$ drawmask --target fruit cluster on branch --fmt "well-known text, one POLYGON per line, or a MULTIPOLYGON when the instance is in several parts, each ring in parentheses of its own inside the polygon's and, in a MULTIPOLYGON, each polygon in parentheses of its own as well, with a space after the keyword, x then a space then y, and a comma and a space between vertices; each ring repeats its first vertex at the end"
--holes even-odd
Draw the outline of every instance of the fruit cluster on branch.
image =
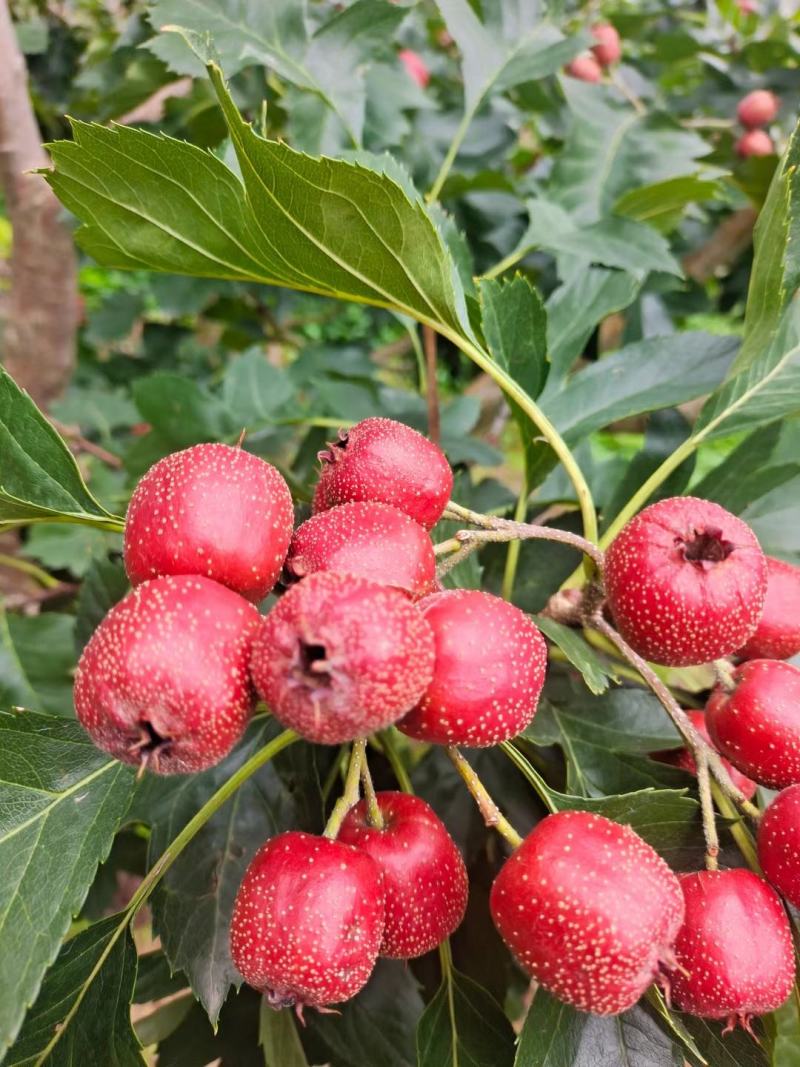
POLYGON ((193 773, 218 763, 238 741, 260 696, 278 721, 312 743, 353 744, 344 789, 322 837, 291 830, 267 841, 252 860, 238 893, 231 922, 231 949, 238 971, 276 1007, 329 1009, 362 989, 380 956, 407 960, 429 951, 449 936, 463 919, 469 893, 465 864, 443 822, 424 801, 407 792, 374 792, 366 757, 366 738, 392 725, 417 742, 445 746, 488 823, 514 848, 492 887, 490 907, 497 928, 522 968, 547 990, 580 1010, 613 1015, 633 1005, 655 980, 682 1010, 750 1027, 751 1017, 777 1008, 788 996, 796 972, 789 923, 778 892, 800 906, 800 724, 800 670, 783 661, 800 651, 800 570, 765 557, 751 529, 718 505, 690 497, 661 500, 626 525, 606 552, 572 533, 472 512, 450 500, 454 477, 441 450, 417 432, 388 419, 370 418, 348 430, 319 454, 322 467, 310 518, 295 529, 290 491, 274 467, 238 447, 202 444, 162 459, 141 480, 131 500, 125 531, 125 564, 134 590, 109 612, 84 650, 74 683, 77 715, 95 742, 118 759, 159 774, 193 773), (548 612, 564 623, 597 629, 657 695, 687 742, 686 752, 661 755, 698 775, 708 849, 708 870, 678 876, 634 830, 585 810, 551 813, 523 841, 504 817, 457 746, 486 747, 510 741, 533 721, 546 674, 547 646, 537 626, 515 605, 481 590, 443 588, 441 574, 485 542, 522 538, 558 539, 584 552, 594 571, 586 590, 567 590, 553 599, 548 612), (747 815, 761 815, 752 802, 757 782, 783 790, 760 821, 758 851, 767 881, 744 869, 720 870, 710 775, 747 815), (685 666, 720 660, 731 656, 704 714, 682 710, 651 664, 685 666), (466 527, 434 550, 429 531, 444 516, 466 527), (273 593, 266 615, 254 606, 273 593))

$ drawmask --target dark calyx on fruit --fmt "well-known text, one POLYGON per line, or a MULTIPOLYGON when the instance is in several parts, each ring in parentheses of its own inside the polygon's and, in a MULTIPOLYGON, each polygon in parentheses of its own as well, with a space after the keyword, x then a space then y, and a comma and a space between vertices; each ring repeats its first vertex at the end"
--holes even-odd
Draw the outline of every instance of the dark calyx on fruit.
POLYGON ((676 544, 682 544, 684 559, 705 568, 725 560, 733 552, 735 545, 724 538, 720 529, 716 527, 708 527, 700 530, 695 529, 691 538, 686 539, 676 538, 676 544))

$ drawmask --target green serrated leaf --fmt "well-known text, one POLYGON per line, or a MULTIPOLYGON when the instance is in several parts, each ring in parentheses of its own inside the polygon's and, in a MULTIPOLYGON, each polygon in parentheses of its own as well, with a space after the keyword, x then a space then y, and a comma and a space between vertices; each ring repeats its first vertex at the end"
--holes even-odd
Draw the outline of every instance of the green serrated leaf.
POLYGON ((141 1047, 131 1025, 129 1009, 136 979, 137 957, 130 933, 118 914, 97 922, 68 941, 42 983, 41 991, 25 1022, 19 1037, 4 1062, 9 1067, 74 1067, 85 1064, 112 1064, 116 1067, 142 1067, 141 1047))
POLYGON ((589 690, 597 696, 603 693, 609 688, 609 681, 618 681, 612 666, 605 662, 583 637, 580 632, 544 616, 535 616, 535 622, 544 634, 560 648, 570 662, 580 671, 589 690))
POLYGON ((0 1052, 10 1045, 26 1009, 36 995, 45 971, 51 962, 94 877, 98 863, 104 859, 132 797, 134 778, 130 768, 111 760, 95 748, 77 722, 30 713, 18 714, 0 712, 0 953, 0 1052))
POLYGON ((7 372, 0 370, 0 528, 35 522, 52 521, 83 523, 104 529, 119 530, 122 522, 104 509, 88 490, 74 457, 67 446, 26 393, 19 388, 7 372))
POLYGON ((417 1067, 511 1067, 514 1059, 515 1036, 509 1020, 496 1001, 488 992, 471 979, 452 969, 426 1008, 419 1022, 416 1035, 417 1047, 417 1067))
POLYGON ((483 331, 490 351, 495 359, 531 397, 535 398, 542 392, 548 371, 547 340, 547 316, 540 296, 528 280, 521 275, 517 275, 512 279, 504 282, 483 279, 480 286, 483 331))

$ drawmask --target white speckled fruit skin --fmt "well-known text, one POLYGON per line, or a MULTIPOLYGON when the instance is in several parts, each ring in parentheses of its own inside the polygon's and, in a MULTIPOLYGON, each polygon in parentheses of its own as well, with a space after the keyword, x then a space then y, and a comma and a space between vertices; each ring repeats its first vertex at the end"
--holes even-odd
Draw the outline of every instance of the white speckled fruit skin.
POLYGON ((267 462, 241 448, 220 444, 201 444, 167 456, 154 465, 139 482, 130 501, 126 519, 124 554, 127 573, 133 585, 161 575, 196 574, 210 578, 257 602, 269 593, 279 576, 292 534, 293 510, 290 492, 281 474, 267 462))
POLYGON ((667 958, 683 919, 684 904, 678 880, 660 856, 630 828, 587 812, 562 812, 544 818, 506 862, 493 884, 490 900, 492 916, 500 934, 525 971, 557 998, 583 1011, 605 1015, 623 1012, 637 1002, 655 978, 661 960, 667 958))
POLYGON ((738 650, 737 654, 740 659, 788 659, 800 653, 800 567, 767 556, 768 576, 766 597, 761 617, 754 633, 744 647, 738 650))
POLYGON ((679 876, 686 906, 685 920, 675 943, 675 958, 682 969, 670 972, 671 996, 676 1007, 695 1015, 712 1018, 736 1018, 746 1023, 750 1016, 771 1012, 781 1006, 791 993, 795 974, 795 960, 789 923, 779 898, 771 887, 748 869, 702 871, 679 876))
POLYGON ((679 497, 660 501, 645 509, 623 528, 607 550, 604 577, 609 606, 621 635, 640 655, 656 663, 673 666, 699 665, 730 654, 742 646, 755 630, 764 604, 767 582, 766 560, 755 536, 746 524, 714 503, 691 497, 679 497), (680 544, 710 529, 720 529, 723 538, 734 546, 728 558, 705 566, 685 559, 680 544))
POLYGON ((147 722, 171 743, 149 767, 164 774, 197 772, 215 764, 229 752, 244 730, 252 711, 253 693, 247 668, 259 617, 256 609, 241 596, 203 577, 168 576, 141 584, 116 605, 101 622, 83 652, 75 676, 74 697, 77 716, 95 743, 116 758, 131 764, 141 763, 141 755, 130 748, 141 738, 141 723, 147 722))
POLYGON ((231 949, 233 961, 247 983, 266 995, 274 1006, 323 1006, 348 1000, 364 986, 372 973, 383 935, 385 911, 383 875, 377 864, 365 853, 337 841, 300 832, 286 832, 268 841, 256 854, 246 872, 235 901, 231 925, 231 949))
POLYGON ((776 890, 795 908, 800 908, 800 784, 783 789, 766 809, 759 825, 758 834, 758 856, 764 875, 776 890))
POLYGON ((420 608, 433 630, 436 652, 433 677, 418 705, 398 725, 403 732, 414 738, 434 743, 487 747, 516 736, 533 720, 546 673, 547 651, 543 637, 529 617, 519 609, 498 597, 477 590, 453 590, 433 594, 420 602, 420 608))
POLYGON ((402 591, 345 574, 318 571, 293 586, 263 620, 252 651, 251 672, 256 688, 279 721, 316 743, 335 744, 365 736, 396 721, 414 705, 432 677, 434 654, 433 632, 420 611, 402 591), (325 650, 326 670, 311 674, 299 669, 299 651, 302 643, 325 650))
POLYGON ((414 597, 421 597, 434 589, 436 562, 432 542, 427 531, 402 511, 389 505, 375 502, 351 502, 319 513, 302 524, 294 533, 286 563, 286 570, 290 576, 301 577, 319 571, 334 571, 350 574, 402 589, 414 597))
POLYGON ((313 511, 317 513, 331 507, 353 501, 373 501, 386 503, 398 508, 424 527, 430 529, 440 518, 452 490, 453 474, 441 449, 431 441, 411 428, 394 420, 374 417, 366 419, 340 434, 340 439, 318 454, 323 466, 313 500, 313 511))
POLYGON ((719 686, 714 689, 706 707, 706 723, 715 746, 736 768, 752 779, 771 788, 778 789, 800 782, 800 669, 790 664, 775 660, 749 660, 735 669, 732 676, 735 688, 731 694, 719 686))
POLYGON ((366 803, 362 800, 349 811, 337 839, 369 853, 383 870, 386 895, 386 922, 380 954, 388 958, 410 959, 431 951, 458 927, 464 915, 468 897, 467 871, 459 851, 444 825, 428 804, 418 797, 398 792, 378 792, 377 799, 384 821, 382 830, 368 825, 366 803))

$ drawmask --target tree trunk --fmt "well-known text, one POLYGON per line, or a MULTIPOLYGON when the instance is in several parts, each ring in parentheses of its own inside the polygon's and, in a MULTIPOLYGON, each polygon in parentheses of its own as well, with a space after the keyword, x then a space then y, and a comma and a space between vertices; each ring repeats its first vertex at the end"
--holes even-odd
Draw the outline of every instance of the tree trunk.
POLYGON ((40 176, 26 172, 49 165, 28 93, 26 62, 18 46, 6 0, 0 0, 0 174, 13 234, 10 264, 10 290, 4 302, 4 321, 2 325, 2 360, 10 374, 43 407, 59 395, 69 380, 75 363, 75 337, 79 314, 76 257, 72 239, 58 200, 40 176))

